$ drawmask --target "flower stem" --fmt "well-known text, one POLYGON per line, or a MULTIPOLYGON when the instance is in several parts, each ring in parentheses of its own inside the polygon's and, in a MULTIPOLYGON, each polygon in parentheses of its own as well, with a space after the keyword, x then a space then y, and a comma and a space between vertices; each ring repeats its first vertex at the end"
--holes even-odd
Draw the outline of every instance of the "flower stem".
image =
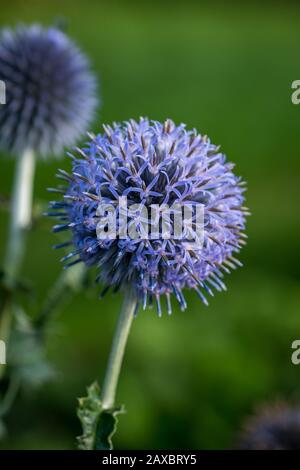
POLYGON ((16 373, 14 373, 10 378, 10 380, 7 391, 0 406, 0 419, 1 419, 8 413, 12 406, 15 400, 17 394, 19 390, 20 382, 20 376, 16 373))
MULTIPOLYGON (((30 226, 32 211, 32 200, 33 184, 35 164, 35 157, 33 151, 27 149, 17 158, 12 195, 12 200, 9 231, 4 263, 4 285, 2 288, 4 292, 4 300, 2 300, 0 307, 0 338, 7 342, 9 339, 13 313, 13 299, 12 292, 18 281, 24 253, 26 232, 30 226)), ((1 365, 0 370, 0 378, 4 375, 5 369, 5 365, 1 365)))
POLYGON ((35 158, 33 150, 26 150, 17 158, 12 198, 11 216, 8 240, 4 264, 4 268, 5 284, 12 289, 18 279, 23 258, 25 242, 25 234, 31 223, 32 209, 32 200, 33 184, 35 164, 35 158))
POLYGON ((121 367, 127 341, 131 325, 134 317, 134 313, 137 303, 137 299, 135 294, 132 289, 128 288, 125 295, 120 315, 117 324, 113 340, 110 354, 105 376, 101 397, 104 410, 113 408, 115 401, 116 390, 121 367))
MULTIPOLYGON (((8 339, 11 325, 12 317, 12 308, 13 308, 11 296, 11 292, 3 286, 1 290, 0 303, 0 339, 6 344, 8 339)), ((0 381, 4 375, 6 367, 6 364, 0 364, 0 381)))
POLYGON ((73 266, 73 267, 62 272, 54 284, 51 288, 39 314, 35 322, 35 325, 40 334, 44 334, 46 327, 51 320, 54 313, 58 310, 70 299, 72 295, 84 288, 84 284, 86 275, 86 268, 83 263, 73 266))

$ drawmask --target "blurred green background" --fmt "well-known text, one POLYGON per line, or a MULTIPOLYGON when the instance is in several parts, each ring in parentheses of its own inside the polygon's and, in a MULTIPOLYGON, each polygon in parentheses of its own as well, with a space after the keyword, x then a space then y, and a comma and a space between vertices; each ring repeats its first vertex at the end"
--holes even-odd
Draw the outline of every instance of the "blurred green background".
MULTIPOLYGON (((51 24, 58 17, 66 18, 69 33, 90 57, 101 84, 102 106, 92 130, 98 131, 102 123, 145 115, 158 121, 169 117, 209 135, 214 143, 220 144, 230 160, 236 163, 236 172, 248 181, 247 203, 253 214, 248 223, 249 244, 239 256, 245 266, 226 278, 228 292, 216 295, 207 309, 192 292, 187 294, 189 309, 183 313, 176 309, 171 317, 158 318, 153 310, 144 312, 135 320, 126 355, 118 392, 118 402, 126 404, 127 415, 121 416, 114 446, 119 449, 157 449, 196 448, 219 449, 233 446, 242 422, 257 404, 274 401, 279 398, 296 401, 300 398, 300 366, 291 365, 291 341, 300 338, 299 238, 299 147, 300 107, 291 104, 291 82, 300 78, 299 32, 300 10, 296 3, 264 3, 172 2, 96 1, 70 0, 19 1, 11 0, 1 4, 1 25, 14 25, 19 22, 51 24)), ((101 382, 121 300, 120 296, 98 299, 98 289, 90 288, 70 302, 54 323, 48 342, 48 356, 58 372, 57 378, 37 391, 22 393, 7 423, 9 434, 0 443, 2 449, 59 449, 76 448, 75 437, 81 431, 75 414, 76 398, 85 394, 85 387, 96 378, 101 382)), ((59 255, 50 248, 58 239, 50 230, 50 220, 36 225, 29 238, 29 247, 24 266, 24 275, 31 280, 37 292, 36 297, 28 306, 33 312, 60 272, 59 255)), ((48 201, 50 197, 45 188, 54 185, 57 166, 67 169, 71 166, 66 158, 60 161, 39 162, 35 186, 36 199, 48 201)), ((11 159, 0 158, 0 193, 9 197, 14 165, 11 159)), ((6 236, 7 214, 1 211, 0 253, 2 258, 6 236)))

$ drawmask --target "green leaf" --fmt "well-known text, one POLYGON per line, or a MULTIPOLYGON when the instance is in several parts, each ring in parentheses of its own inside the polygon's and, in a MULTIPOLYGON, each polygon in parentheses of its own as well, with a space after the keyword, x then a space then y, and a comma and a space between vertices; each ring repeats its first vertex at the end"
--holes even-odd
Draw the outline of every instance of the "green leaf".
POLYGON ((29 318, 20 306, 15 306, 15 313, 16 321, 11 334, 8 351, 8 362, 10 371, 14 371, 20 377, 22 384, 28 387, 37 387, 54 378, 56 374, 54 370, 47 360, 45 346, 41 341, 29 318))
POLYGON ((117 415, 124 412, 124 408, 103 409, 102 403, 100 397, 100 389, 98 384, 95 382, 87 388, 87 396, 79 399, 79 405, 77 413, 83 429, 83 434, 78 439, 79 445, 79 449, 84 450, 109 450, 113 449, 112 438, 116 430, 118 421, 117 415))

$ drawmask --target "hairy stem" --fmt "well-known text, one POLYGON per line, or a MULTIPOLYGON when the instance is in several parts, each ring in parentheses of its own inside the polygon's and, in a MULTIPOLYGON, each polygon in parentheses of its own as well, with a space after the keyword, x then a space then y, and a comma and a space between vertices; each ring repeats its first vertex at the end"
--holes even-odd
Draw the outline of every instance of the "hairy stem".
POLYGON ((114 407, 117 386, 120 372, 130 328, 134 317, 134 313, 137 303, 137 299, 135 293, 129 287, 125 294, 125 295, 120 315, 117 324, 107 367, 101 396, 103 408, 106 409, 110 409, 114 407))

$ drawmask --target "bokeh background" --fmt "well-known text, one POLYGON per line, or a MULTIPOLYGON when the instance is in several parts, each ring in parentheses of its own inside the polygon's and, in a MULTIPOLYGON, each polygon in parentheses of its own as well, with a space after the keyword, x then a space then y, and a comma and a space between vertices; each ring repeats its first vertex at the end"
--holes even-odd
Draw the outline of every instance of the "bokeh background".
MULTIPOLYGON (((103 1, 67 0, 21 1, 11 0, 1 4, 0 26, 36 22, 48 25, 64 17, 70 34, 90 57, 101 84, 102 106, 92 129, 98 131, 102 123, 145 115, 158 120, 169 117, 209 135, 214 143, 220 144, 230 160, 236 163, 236 172, 248 181, 247 203, 253 214, 248 223, 249 244, 239 256, 245 266, 227 277, 228 293, 217 294, 206 308, 193 293, 188 294, 189 309, 183 313, 176 309, 171 317, 158 318, 154 311, 142 312, 134 322, 119 386, 118 401, 126 404, 127 415, 121 416, 114 446, 119 449, 217 449, 233 447, 243 420, 259 404, 281 399, 296 402, 300 399, 300 368, 291 364, 291 342, 300 338, 299 238, 299 147, 300 107, 291 103, 291 82, 300 78, 299 31, 300 9, 297 3, 245 2, 240 3, 155 1, 103 1)), ((80 433, 80 426, 75 414, 76 398, 85 394, 85 387, 96 378, 101 382, 121 300, 120 296, 98 299, 99 289, 92 286, 76 296, 54 321, 47 345, 47 355, 57 371, 56 378, 38 390, 22 391, 7 422, 8 434, 0 443, 1 449, 75 449, 75 436, 80 433)), ((26 306, 30 315, 36 314, 37 306, 60 273, 59 254, 50 248, 58 239, 50 232, 51 222, 46 220, 37 224, 28 239, 29 247, 23 271, 34 287, 36 295, 26 306)), ((68 170, 70 162, 66 159, 38 164, 35 188, 35 200, 46 201, 51 197, 44 188, 54 185, 57 166, 68 170)), ((9 198, 14 162, 1 154, 0 167, 0 193, 9 198)), ((7 212, 0 211, 0 253, 2 257, 6 236, 7 212)))

